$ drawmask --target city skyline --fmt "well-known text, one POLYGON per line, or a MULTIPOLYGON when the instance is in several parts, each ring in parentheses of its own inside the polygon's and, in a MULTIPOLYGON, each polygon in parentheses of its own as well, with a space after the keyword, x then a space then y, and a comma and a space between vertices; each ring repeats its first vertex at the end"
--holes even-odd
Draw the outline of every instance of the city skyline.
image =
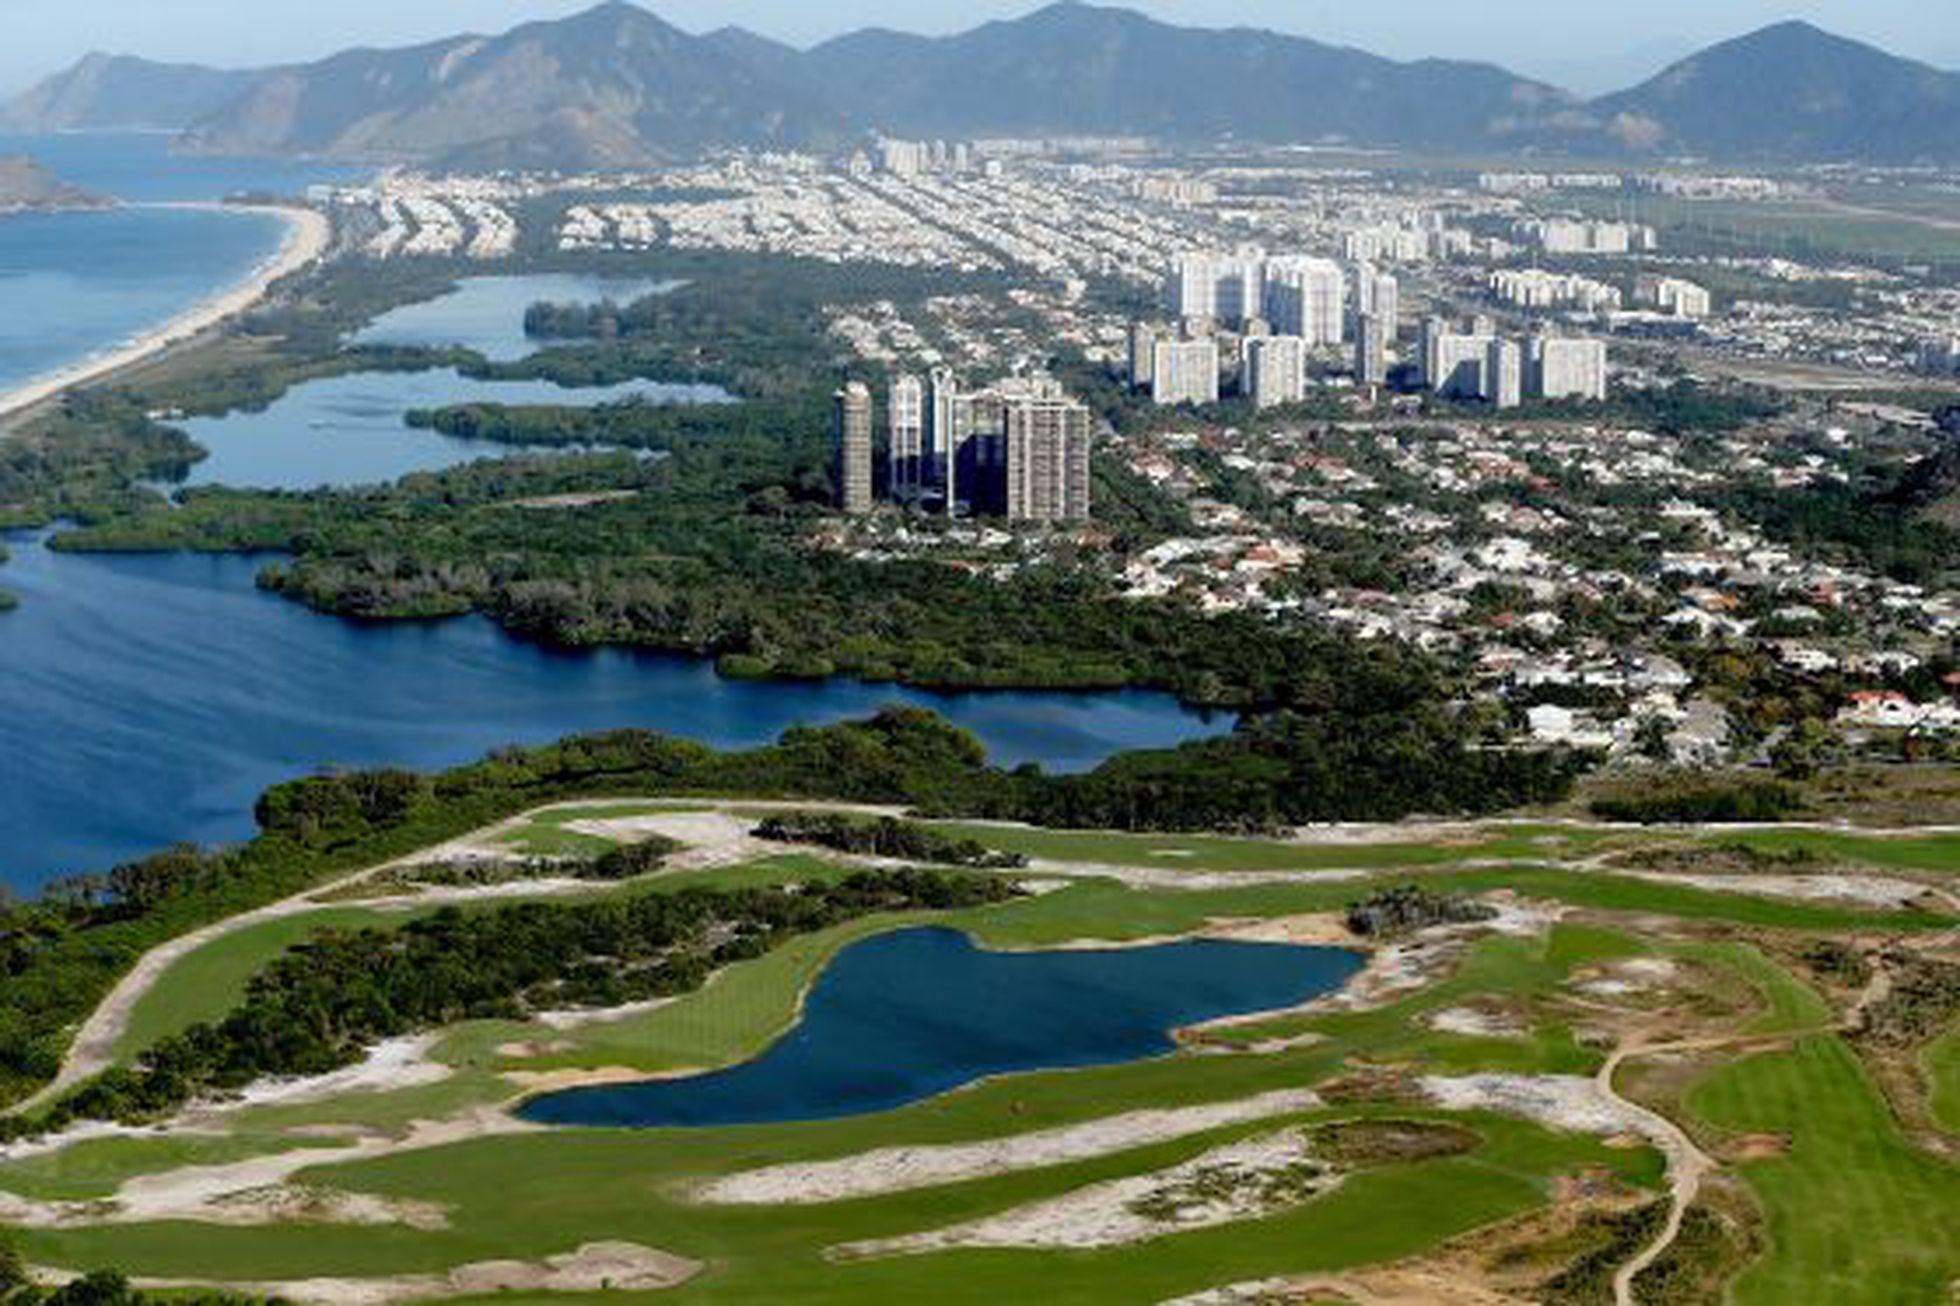
MULTIPOLYGON (((1164 21, 1199 27, 1256 26, 1405 59, 1447 57, 1490 61, 1586 95, 1632 85, 1699 47, 1787 19, 1804 19, 1843 35, 1948 69, 1960 66, 1960 31, 1938 36, 1945 10, 1931 0, 1875 0, 1852 13, 1824 0, 1661 0, 1644 8, 1641 30, 1605 29, 1593 17, 1551 0, 1498 0, 1505 21, 1493 22, 1490 7, 1471 13, 1420 0, 1388 0, 1362 10, 1311 0, 1133 0, 1123 5, 1164 21)), ((305 15, 282 15, 278 24, 254 24, 239 0, 162 0, 135 10, 118 0, 0 0, 12 37, 0 59, 0 95, 15 92, 96 50, 163 60, 241 67, 311 61, 354 46, 405 45, 471 31, 493 33, 532 20, 562 17, 592 6, 593 0, 432 0, 411 9, 358 0, 305 15)), ((1038 0, 864 0, 818 8, 789 0, 662 0, 642 6, 696 33, 731 24, 804 47, 865 26, 941 35, 1041 8, 1038 0)))

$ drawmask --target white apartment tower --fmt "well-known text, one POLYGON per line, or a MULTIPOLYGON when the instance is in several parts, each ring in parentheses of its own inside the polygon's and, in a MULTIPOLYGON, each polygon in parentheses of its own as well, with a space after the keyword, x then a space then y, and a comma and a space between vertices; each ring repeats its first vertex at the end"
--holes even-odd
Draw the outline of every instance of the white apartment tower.
POLYGON ((834 433, 836 448, 838 504, 845 513, 859 515, 871 513, 875 505, 873 490, 873 400, 871 390, 862 381, 853 381, 835 395, 834 433))
POLYGON ((1338 263, 1323 258, 1289 258, 1273 260, 1267 267, 1265 281, 1265 314, 1276 334, 1299 336, 1311 346, 1340 344, 1345 337, 1345 277, 1338 263))
POLYGON ((918 377, 904 373, 891 383, 888 398, 888 414, 890 447, 889 484, 891 500, 903 503, 916 502, 933 483, 928 458, 926 395, 925 386, 918 377))
POLYGON ((1005 408, 1005 475, 1004 514, 1009 520, 1054 523, 1088 520, 1090 514, 1093 417, 1087 407, 1056 392, 1007 397, 1005 408))
POLYGON ((1533 396, 1549 400, 1572 399, 1604 401, 1608 392, 1608 368, 1606 342, 1594 339, 1579 339, 1538 336, 1531 339, 1526 346, 1527 383, 1533 396))
POLYGON ((1357 319, 1354 372, 1357 383, 1367 387, 1378 387, 1386 384, 1388 377, 1388 350, 1393 337, 1392 320, 1371 314, 1363 314, 1357 319))
POLYGON ((1251 339, 1246 342, 1242 391, 1261 409, 1302 402, 1305 396, 1306 342, 1297 336, 1280 335, 1251 339))
POLYGON ((1216 404, 1219 398, 1219 354, 1216 342, 1208 338, 1191 340, 1160 340, 1155 345, 1152 369, 1152 398, 1159 406, 1216 404))

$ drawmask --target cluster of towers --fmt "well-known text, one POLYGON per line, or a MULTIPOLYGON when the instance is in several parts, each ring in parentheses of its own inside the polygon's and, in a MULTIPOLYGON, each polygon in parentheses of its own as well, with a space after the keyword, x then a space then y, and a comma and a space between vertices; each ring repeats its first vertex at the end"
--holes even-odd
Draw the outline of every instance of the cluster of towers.
MULTIPOLYGON (((885 472, 886 497, 894 503, 929 511, 1031 522, 1087 521, 1091 511, 1091 456, 1095 419, 1089 408, 1068 396, 1056 379, 1043 375, 1009 378, 980 389, 965 389, 950 370, 940 369, 924 380, 908 373, 894 378, 887 393, 888 457, 885 472)), ((852 382, 837 394, 835 424, 840 508, 853 515, 871 512, 877 503, 872 390, 864 382, 852 382)))

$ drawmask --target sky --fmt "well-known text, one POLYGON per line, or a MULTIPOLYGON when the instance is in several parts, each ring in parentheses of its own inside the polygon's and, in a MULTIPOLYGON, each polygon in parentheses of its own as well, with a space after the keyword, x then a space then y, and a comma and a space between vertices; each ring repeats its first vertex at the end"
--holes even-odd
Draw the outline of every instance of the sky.
MULTIPOLYGON (((1205 26, 1256 25, 1351 45, 1399 58, 1442 56, 1484 59, 1590 94, 1630 85, 1696 47, 1787 18, 1798 18, 1944 67, 1960 68, 1960 7, 1952 0, 1551 0, 1262 0, 1120 0, 1166 20, 1205 26)), ((497 31, 530 19, 559 16, 588 7, 594 0, 0 0, 0 92, 14 91, 94 50, 239 67, 315 59, 350 46, 405 44, 470 31, 497 31)), ((640 0, 667 19, 695 32, 732 23, 803 46, 866 24, 939 34, 1037 8, 1037 0, 640 0)))

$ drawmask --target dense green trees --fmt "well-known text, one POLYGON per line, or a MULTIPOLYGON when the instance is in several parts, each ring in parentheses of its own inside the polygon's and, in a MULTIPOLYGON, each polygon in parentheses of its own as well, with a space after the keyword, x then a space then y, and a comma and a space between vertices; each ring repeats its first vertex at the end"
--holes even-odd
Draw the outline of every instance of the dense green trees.
POLYGON ((811 845, 859 855, 983 869, 1009 869, 1027 866, 1029 860, 1023 855, 995 850, 976 840, 949 837, 923 824, 889 818, 862 818, 841 813, 791 812, 771 816, 755 827, 754 836, 767 841, 811 845))

